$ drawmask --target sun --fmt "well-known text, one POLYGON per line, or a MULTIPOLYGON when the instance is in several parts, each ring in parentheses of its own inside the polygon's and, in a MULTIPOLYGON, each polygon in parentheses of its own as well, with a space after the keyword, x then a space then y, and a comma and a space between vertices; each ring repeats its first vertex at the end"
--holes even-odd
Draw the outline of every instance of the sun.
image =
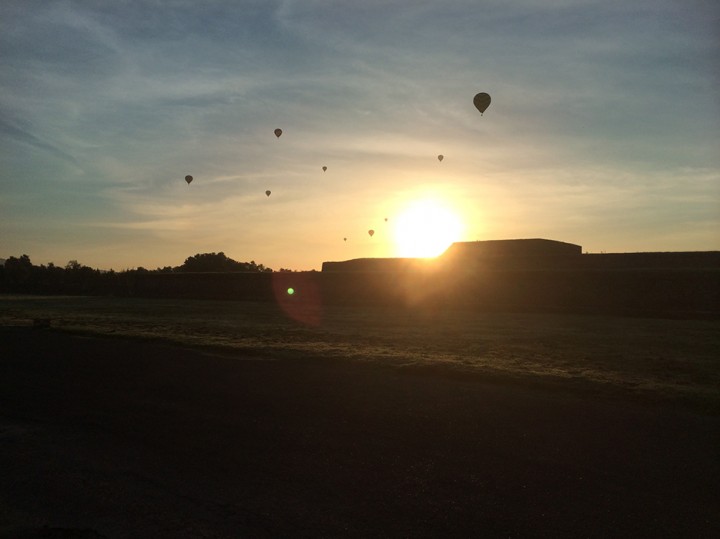
POLYGON ((434 199, 423 199, 409 204, 403 212, 394 218, 394 235, 398 257, 434 257, 439 255, 443 252, 454 242, 459 240, 463 230, 462 223, 456 214, 434 199))

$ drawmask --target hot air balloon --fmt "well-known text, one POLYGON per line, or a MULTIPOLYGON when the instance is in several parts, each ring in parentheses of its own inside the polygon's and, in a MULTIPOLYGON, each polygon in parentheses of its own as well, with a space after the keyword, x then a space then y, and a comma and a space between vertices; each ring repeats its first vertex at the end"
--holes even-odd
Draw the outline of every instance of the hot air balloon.
POLYGON ((322 169, 324 173, 327 169, 327 166, 323 166, 322 169))
POLYGON ((437 157, 440 162, 443 162, 441 161, 445 158, 444 157, 441 153, 441 155, 437 155, 439 156, 437 157))
POLYGON ((274 130, 275 137, 276 136, 278 139, 282 134, 282 129, 278 128, 274 130))
POLYGON ((481 114, 481 116, 489 106, 491 101, 491 98, 489 94, 482 92, 475 95, 473 101, 474 104, 481 114))
POLYGON ((185 181, 189 184, 193 181, 193 177, 190 175, 186 175, 185 177, 185 181))
POLYGON ((271 195, 271 191, 270 190, 266 190, 265 192, 266 196, 270 197, 269 196, 271 195))
POLYGON ((346 243, 347 239, 345 236, 343 239, 346 243))
POLYGON ((373 229, 369 229, 371 230, 368 230, 368 233, 371 238, 374 235, 375 231, 373 229))
POLYGON ((384 221, 387 222, 388 220, 387 216, 386 218, 385 216, 384 221))

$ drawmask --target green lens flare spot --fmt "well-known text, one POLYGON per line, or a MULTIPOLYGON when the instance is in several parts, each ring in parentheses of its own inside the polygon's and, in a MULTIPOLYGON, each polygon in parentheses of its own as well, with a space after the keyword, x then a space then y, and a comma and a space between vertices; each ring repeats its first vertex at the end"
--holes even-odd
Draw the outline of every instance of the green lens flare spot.
POLYGON ((287 289, 287 293, 288 295, 292 295, 296 292, 295 291, 292 287, 287 289))

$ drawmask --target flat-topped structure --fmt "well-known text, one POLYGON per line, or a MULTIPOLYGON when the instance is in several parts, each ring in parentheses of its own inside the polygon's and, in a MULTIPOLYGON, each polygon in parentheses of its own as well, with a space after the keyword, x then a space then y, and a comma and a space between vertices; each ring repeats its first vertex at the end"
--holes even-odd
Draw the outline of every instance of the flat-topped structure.
POLYGON ((468 271, 488 269, 524 270, 529 269, 558 269, 577 265, 582 256, 582 246, 554 240, 534 238, 527 239, 493 240, 453 243, 437 260, 436 268, 444 270, 453 271, 459 270, 468 271))
POLYGON ((457 267, 470 269, 488 265, 520 268, 535 267, 539 265, 556 266, 560 263, 559 258, 576 257, 582 255, 582 246, 554 240, 536 238, 530 239, 492 240, 453 243, 443 254, 434 259, 392 258, 355 259, 341 262, 324 262, 321 271, 399 271, 421 269, 432 267, 438 269, 451 269, 457 267))
POLYGON ((322 272, 401 272, 414 271, 435 266, 432 259, 414 258, 361 258, 344 261, 332 262, 323 262, 322 267, 322 272))
POLYGON ((444 259, 458 257, 519 257, 574 256, 582 254, 582 246, 554 240, 535 238, 531 239, 492 240, 465 242, 454 242, 440 257, 444 259))
POLYGON ((583 254, 581 245, 548 239, 535 238, 529 239, 490 240, 453 243, 442 255, 433 259, 407 258, 366 258, 335 262, 323 262, 322 272, 404 272, 420 270, 457 271, 467 272, 487 270, 497 271, 554 270, 609 270, 652 269, 720 269, 720 251, 668 252, 605 253, 583 254))

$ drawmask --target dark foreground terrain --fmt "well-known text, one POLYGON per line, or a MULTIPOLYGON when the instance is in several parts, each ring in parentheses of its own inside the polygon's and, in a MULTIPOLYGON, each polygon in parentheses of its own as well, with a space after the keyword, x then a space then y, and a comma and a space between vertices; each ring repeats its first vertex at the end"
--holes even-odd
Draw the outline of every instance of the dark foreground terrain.
POLYGON ((212 355, 201 351, 141 341, 73 336, 52 330, 0 327, 0 537, 522 537, 720 537, 720 416, 618 396, 536 387, 528 382, 503 384, 437 370, 407 369, 355 362, 295 358, 273 359, 212 355))

